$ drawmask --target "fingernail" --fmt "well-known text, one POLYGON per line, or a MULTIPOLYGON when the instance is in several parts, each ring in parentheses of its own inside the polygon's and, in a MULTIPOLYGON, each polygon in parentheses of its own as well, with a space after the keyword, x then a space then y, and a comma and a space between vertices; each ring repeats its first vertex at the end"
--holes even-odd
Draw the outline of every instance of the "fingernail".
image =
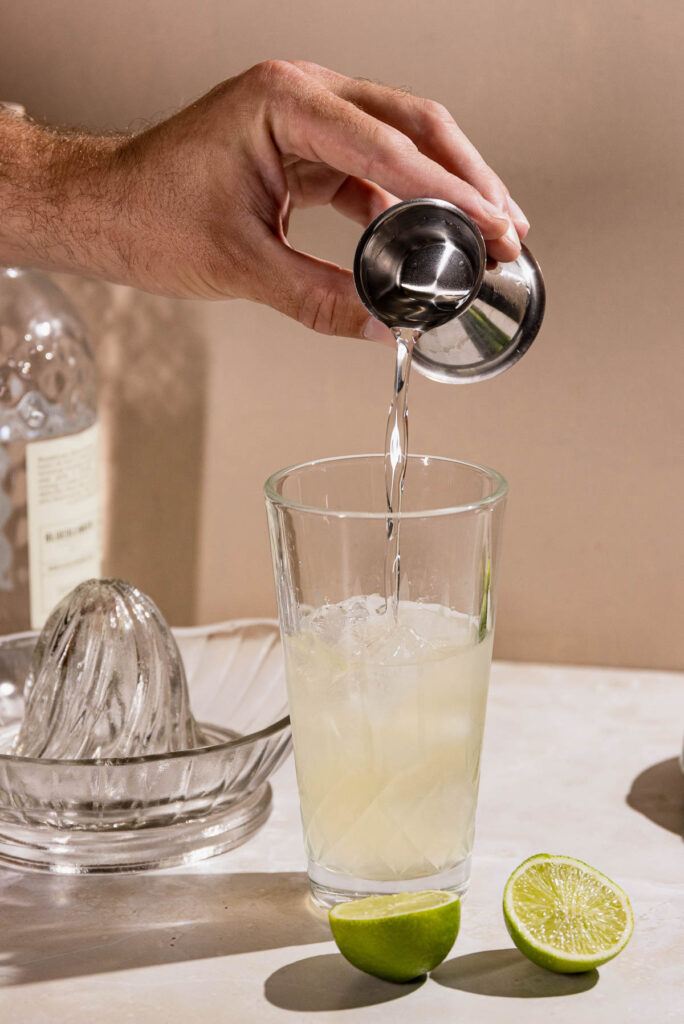
POLYGON ((508 213, 506 212, 489 201, 483 198, 481 202, 482 207, 486 213, 501 221, 505 221, 509 219, 508 213))
POLYGON ((385 342, 392 341, 392 333, 388 328, 373 317, 369 317, 365 323, 362 332, 363 337, 368 340, 374 341, 385 342))
POLYGON ((507 240, 519 251, 521 247, 521 245, 519 237, 512 222, 509 222, 508 227, 503 237, 507 240))
POLYGON ((515 218, 523 222, 526 227, 530 228, 530 223, 520 207, 511 197, 508 197, 508 204, 511 215, 515 218))

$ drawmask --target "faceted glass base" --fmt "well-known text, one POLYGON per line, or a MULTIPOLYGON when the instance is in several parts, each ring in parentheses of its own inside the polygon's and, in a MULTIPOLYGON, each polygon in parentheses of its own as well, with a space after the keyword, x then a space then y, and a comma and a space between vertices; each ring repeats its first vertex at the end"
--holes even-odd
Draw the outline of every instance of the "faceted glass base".
POLYGON ((0 823, 0 864, 28 870, 65 874, 107 874, 141 871, 192 863, 224 852, 244 843, 265 823, 271 810, 272 794, 270 785, 266 785, 227 808, 222 808, 196 821, 189 820, 163 826, 125 830, 107 831, 84 830, 29 826, 12 823, 0 823))
POLYGON ((468 857, 448 870, 435 875, 384 882, 353 878, 331 872, 310 861, 308 868, 312 898, 318 906, 328 909, 338 903, 359 899, 374 895, 387 895, 428 890, 445 890, 461 896, 465 895, 469 882, 472 857, 468 857))
POLYGON ((24 688, 37 635, 32 633, 0 639, 0 864, 66 874, 126 872, 194 862, 232 848, 247 840, 268 817, 272 795, 267 780, 289 752, 291 739, 277 624, 266 620, 241 621, 175 631, 194 707, 202 717, 201 731, 208 745, 136 757, 73 760, 22 756, 12 752, 24 715, 24 688))

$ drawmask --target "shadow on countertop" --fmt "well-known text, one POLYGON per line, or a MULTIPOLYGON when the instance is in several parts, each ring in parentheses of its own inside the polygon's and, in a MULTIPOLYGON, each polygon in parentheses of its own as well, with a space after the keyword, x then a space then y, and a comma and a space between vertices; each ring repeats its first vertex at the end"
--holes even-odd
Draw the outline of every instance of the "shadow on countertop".
POLYGON ((677 758, 671 758, 648 767, 634 779, 626 799, 628 806, 647 817, 658 826, 684 838, 684 778, 677 758))
POLYGON ((406 984, 393 984, 373 977, 354 968, 338 952, 305 958, 284 966, 272 973, 266 981, 264 987, 265 998, 274 1006, 291 1011, 308 1012, 320 1012, 353 1009, 388 1002, 408 995, 424 984, 425 978, 406 984))
POLYGON ((73 876, 31 874, 0 870, 0 987, 194 960, 325 941, 331 938, 326 919, 311 906, 307 876, 304 872, 209 874, 174 873, 165 875, 73 876))
MULTIPOLYGON (((264 986, 265 997, 274 1006, 294 1012, 319 1012, 354 1009, 390 1001, 409 995, 425 982, 424 978, 410 984, 391 984, 362 973, 348 964, 340 954, 327 954, 304 958, 282 967, 271 974, 264 986)), ((443 963, 431 973, 430 979, 444 987, 480 995, 513 998, 542 998, 574 995, 593 988, 599 980, 598 970, 572 975, 561 975, 546 971, 532 964, 516 949, 507 948, 473 953, 454 958, 443 963)))
POLYGON ((440 985, 474 994, 513 998, 539 998, 571 995, 591 989, 600 980, 597 969, 577 974, 556 974, 536 966, 526 959, 517 949, 507 948, 472 953, 448 960, 432 971, 431 978, 440 985))

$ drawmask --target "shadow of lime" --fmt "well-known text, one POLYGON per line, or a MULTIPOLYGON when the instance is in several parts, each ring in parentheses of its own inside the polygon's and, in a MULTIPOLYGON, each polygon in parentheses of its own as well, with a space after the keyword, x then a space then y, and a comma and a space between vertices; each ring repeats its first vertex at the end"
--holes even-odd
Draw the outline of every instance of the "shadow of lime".
POLYGON ((424 983, 424 978, 408 984, 394 984, 377 979, 358 970, 349 964, 340 954, 332 953, 305 958, 280 968, 270 975, 263 986, 266 1000, 276 1007, 290 1011, 320 1013, 330 1011, 355 1009, 388 1002, 410 995, 424 983))
POLYGON ((508 948, 478 952, 450 959, 442 964, 432 972, 431 978, 440 985, 465 992, 482 995, 507 998, 543 998, 574 995, 592 988, 598 983, 599 975, 597 970, 571 975, 556 974, 538 967, 530 962, 516 949, 508 948))

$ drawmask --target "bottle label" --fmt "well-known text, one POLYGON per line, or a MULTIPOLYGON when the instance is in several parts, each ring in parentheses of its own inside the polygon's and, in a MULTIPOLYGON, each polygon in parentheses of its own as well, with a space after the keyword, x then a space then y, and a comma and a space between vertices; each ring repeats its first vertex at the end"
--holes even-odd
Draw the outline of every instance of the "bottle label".
POLYGON ((100 519, 98 479, 98 424, 78 433, 29 443, 26 448, 26 468, 31 628, 40 629, 53 607, 82 580, 100 576, 100 519))

